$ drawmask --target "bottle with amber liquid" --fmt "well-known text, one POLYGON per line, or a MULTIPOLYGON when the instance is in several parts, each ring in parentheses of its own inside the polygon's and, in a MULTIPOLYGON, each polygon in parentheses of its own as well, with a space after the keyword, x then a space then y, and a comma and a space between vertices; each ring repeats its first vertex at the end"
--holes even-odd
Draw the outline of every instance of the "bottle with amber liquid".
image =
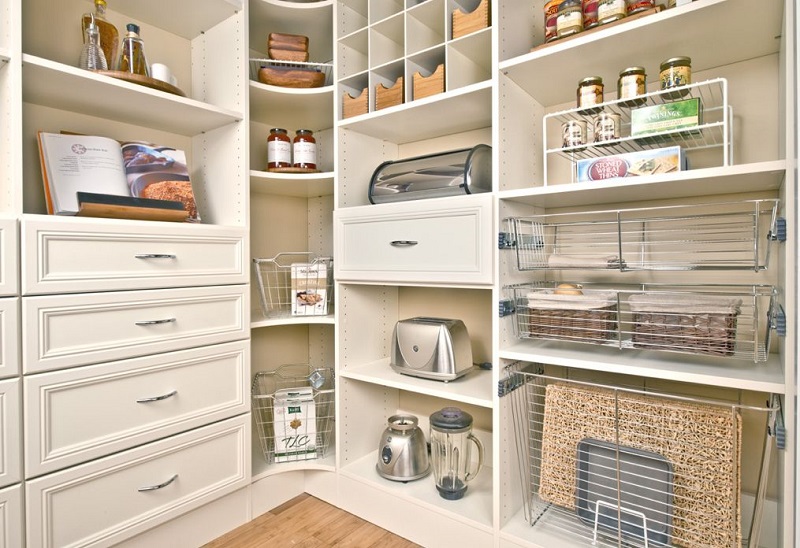
POLYGON ((139 26, 130 22, 126 27, 127 33, 123 39, 120 57, 118 67, 119 71, 150 77, 149 69, 144 52, 144 45, 139 33, 139 26))
POLYGON ((84 43, 87 41, 88 29, 93 20, 94 24, 97 28, 99 35, 99 42, 109 70, 115 70, 117 58, 119 51, 119 33, 117 29, 113 24, 106 20, 106 0, 94 0, 95 12, 92 14, 87 13, 82 16, 82 31, 84 43))

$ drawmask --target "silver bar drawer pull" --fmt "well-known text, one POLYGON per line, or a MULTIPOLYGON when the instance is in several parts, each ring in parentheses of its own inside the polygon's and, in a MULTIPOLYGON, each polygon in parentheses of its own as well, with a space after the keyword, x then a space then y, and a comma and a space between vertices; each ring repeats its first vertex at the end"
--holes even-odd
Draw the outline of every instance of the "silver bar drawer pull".
POLYGON ((138 488, 138 492, 144 492, 162 489, 163 488, 169 485, 173 482, 178 478, 178 474, 174 474, 171 478, 164 482, 160 484, 149 486, 142 487, 138 488))
POLYGON ((168 393, 158 396, 153 397, 141 398, 136 400, 136 403, 146 403, 165 400, 177 394, 178 390, 174 390, 168 393))
POLYGON ((408 240, 394 240, 396 241, 391 241, 391 245, 397 247, 404 247, 413 246, 418 244, 418 241, 408 240))
POLYGON ((166 319, 155 320, 143 321, 138 321, 134 324, 138 326, 143 326, 156 325, 176 322, 176 318, 168 318, 166 319))
POLYGON ((134 258, 141 259, 177 259, 176 255, 172 254, 137 254, 134 258))

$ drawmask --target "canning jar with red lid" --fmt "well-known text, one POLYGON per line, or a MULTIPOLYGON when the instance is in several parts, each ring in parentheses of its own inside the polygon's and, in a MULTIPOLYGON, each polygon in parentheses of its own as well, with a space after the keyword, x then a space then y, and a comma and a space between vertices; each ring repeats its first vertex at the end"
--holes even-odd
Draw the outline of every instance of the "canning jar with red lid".
POLYGON ((306 129, 298 129, 293 141, 293 156, 294 160, 293 167, 298 168, 316 170, 317 166, 317 149, 316 140, 313 136, 313 131, 306 129))
POLYGON ((291 139, 288 135, 286 129, 280 128, 272 128, 267 139, 267 154, 268 158, 267 169, 287 168, 292 166, 292 146, 291 139))

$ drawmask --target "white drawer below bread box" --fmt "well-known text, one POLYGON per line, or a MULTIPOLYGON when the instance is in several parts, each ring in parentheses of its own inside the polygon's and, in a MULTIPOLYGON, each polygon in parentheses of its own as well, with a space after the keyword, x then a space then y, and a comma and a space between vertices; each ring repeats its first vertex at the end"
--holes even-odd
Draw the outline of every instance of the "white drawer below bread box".
POLYGON ((248 411, 250 407, 249 388, 249 345, 246 340, 77 368, 26 376, 24 380, 25 430, 25 476, 33 477, 103 456, 248 411))
POLYGON ((123 221, 103 219, 87 219, 29 216, 22 221, 22 291, 24 295, 37 294, 215 285, 248 283, 248 271, 244 261, 245 232, 243 228, 181 223, 123 221))
MULTIPOLYGON (((44 547, 109 546, 169 520, 247 485, 250 480, 250 415, 246 414, 55 473, 27 481, 25 497, 27 542, 29 546, 44 547)), ((177 538, 175 546, 181 546, 177 538)))
POLYGON ((19 375, 20 369, 20 297, 9 297, 7 298, 0 298, 0 378, 19 375))
POLYGON ((246 285, 233 285, 195 288, 22 297, 23 353, 23 370, 29 373, 97 363, 249 338, 249 291, 246 285))
POLYGON ((19 269, 18 248, 19 234, 18 223, 15 218, 0 218, 0 296, 10 296, 19 293, 19 278, 18 273, 19 269))
POLYGON ((453 197, 339 209, 335 213, 336 246, 334 266, 336 279, 342 281, 380 281, 394 283, 492 284, 494 252, 496 245, 497 231, 493 219, 492 196, 488 194, 453 197))
POLYGON ((21 383, 18 378, 0 382, 0 487, 4 487, 20 481, 22 474, 22 432, 21 423, 22 419, 21 404, 21 383))
POLYGON ((24 531, 22 508, 22 488, 20 484, 19 484, 0 490, 0 548, 18 548, 23 546, 23 529, 24 531))

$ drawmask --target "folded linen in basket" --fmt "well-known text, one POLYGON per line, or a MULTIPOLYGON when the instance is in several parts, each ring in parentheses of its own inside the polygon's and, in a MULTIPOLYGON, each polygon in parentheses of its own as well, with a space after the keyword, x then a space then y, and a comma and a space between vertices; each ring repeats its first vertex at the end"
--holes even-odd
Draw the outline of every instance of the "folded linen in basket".
POLYGON ((631 295, 628 300, 629 305, 632 312, 647 312, 693 314, 707 314, 738 315, 743 300, 726 296, 721 296, 698 294, 645 293, 631 295))
POLYGON ((620 268, 620 258, 616 255, 594 255, 552 254, 548 258, 548 268, 620 268))
POLYGON ((582 290, 585 292, 580 295, 572 295, 556 294, 549 290, 545 291, 528 293, 526 297, 528 300, 528 307, 532 309, 569 310, 589 310, 603 308, 616 305, 617 299, 616 292, 610 291, 600 291, 582 290))

